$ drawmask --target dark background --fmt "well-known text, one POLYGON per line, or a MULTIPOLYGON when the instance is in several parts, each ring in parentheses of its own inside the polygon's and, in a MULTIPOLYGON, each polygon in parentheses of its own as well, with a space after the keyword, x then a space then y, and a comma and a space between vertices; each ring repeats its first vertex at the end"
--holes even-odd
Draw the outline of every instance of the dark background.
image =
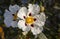
POLYGON ((18 36, 20 31, 17 27, 16 28, 10 27, 8 29, 6 26, 4 26, 4 17, 3 17, 4 11, 5 9, 8 9, 9 5, 11 4, 14 5, 14 4, 18 4, 19 6, 26 6, 28 3, 33 3, 34 2, 35 4, 39 4, 40 3, 40 1, 43 3, 43 6, 45 6, 45 14, 46 14, 46 16, 48 16, 48 18, 46 19, 46 22, 44 27, 44 31, 43 32, 47 36, 48 39, 60 39, 60 9, 54 8, 54 6, 58 6, 60 8, 60 0, 35 0, 35 3, 34 0, 0 0, 0 26, 3 28, 5 35, 5 37, 6 39, 16 39, 18 36), (12 31, 14 31, 12 32, 12 31), (16 35, 17 35, 17 36, 16 35), (16 36, 16 37, 15 36, 16 36))

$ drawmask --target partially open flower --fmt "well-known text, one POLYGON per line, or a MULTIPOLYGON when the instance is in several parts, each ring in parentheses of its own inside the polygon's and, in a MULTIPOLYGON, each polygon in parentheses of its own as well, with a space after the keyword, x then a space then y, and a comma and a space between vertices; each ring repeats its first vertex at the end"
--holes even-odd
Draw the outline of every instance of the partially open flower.
POLYGON ((19 20, 18 25, 18 27, 24 31, 25 32, 27 32, 31 30, 31 32, 34 34, 32 35, 36 35, 42 32, 43 28, 42 26, 45 24, 45 20, 46 20, 44 12, 42 12, 39 14, 38 14, 40 11, 40 7, 38 5, 34 4, 29 4, 28 9, 25 7, 21 7, 17 15, 20 19, 21 19, 23 20, 19 20))
POLYGON ((9 10, 6 9, 4 15, 4 22, 7 27, 13 26, 11 27, 17 27, 17 11, 21 8, 17 5, 10 5, 9 8, 9 10))

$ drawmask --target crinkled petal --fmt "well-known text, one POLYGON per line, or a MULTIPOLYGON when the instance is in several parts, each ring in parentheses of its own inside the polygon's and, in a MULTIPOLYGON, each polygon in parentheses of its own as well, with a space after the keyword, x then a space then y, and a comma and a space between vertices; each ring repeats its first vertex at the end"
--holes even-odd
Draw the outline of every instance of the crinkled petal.
POLYGON ((46 17, 43 11, 41 14, 40 12, 40 21, 41 21, 45 22, 46 21, 46 17))
POLYGON ((35 13, 39 13, 40 9, 39 5, 35 4, 32 6, 34 7, 34 11, 35 13))
POLYGON ((28 14, 31 13, 32 13, 32 15, 39 13, 40 9, 39 5, 35 4, 31 5, 33 4, 29 4, 28 9, 28 14))
POLYGON ((13 17, 11 13, 11 11, 10 13, 7 9, 6 11, 5 9, 4 18, 8 18, 11 17, 9 18, 13 17))
POLYGON ((27 26, 27 27, 22 28, 22 29, 24 32, 28 32, 30 29, 31 28, 27 26))
POLYGON ((25 26, 25 21, 21 20, 18 22, 18 27, 24 31, 29 31, 31 29, 27 26, 25 26))
POLYGON ((31 28, 31 30, 34 36, 35 35, 40 34, 42 32, 43 28, 44 27, 33 27, 35 28, 31 28))
POLYGON ((3 20, 5 21, 4 22, 7 27, 10 27, 11 25, 12 19, 7 18, 3 20))
POLYGON ((34 23, 34 24, 40 26, 44 26, 46 19, 45 15, 46 14, 42 13, 38 15, 33 16, 37 19, 34 23))
POLYGON ((12 27, 17 27, 17 23, 19 22, 16 21, 12 21, 11 24, 12 27))
POLYGON ((21 8, 19 6, 15 4, 16 5, 11 5, 10 4, 9 9, 12 13, 13 14, 19 10, 21 8))
POLYGON ((34 14, 33 10, 33 6, 34 5, 30 4, 28 6, 28 11, 27 15, 29 15, 29 13, 30 13, 34 14))
POLYGON ((24 19, 24 15, 25 17, 28 11, 26 7, 22 7, 19 11, 17 15, 19 18, 24 19))
POLYGON ((33 6, 34 5, 30 4, 29 3, 28 8, 33 8, 33 6))

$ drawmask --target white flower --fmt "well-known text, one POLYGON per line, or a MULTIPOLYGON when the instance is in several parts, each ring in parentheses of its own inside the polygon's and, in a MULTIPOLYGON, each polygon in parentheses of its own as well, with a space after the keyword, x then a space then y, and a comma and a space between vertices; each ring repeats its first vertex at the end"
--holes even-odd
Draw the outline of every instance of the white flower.
POLYGON ((17 17, 17 14, 16 16, 17 11, 21 8, 19 6, 15 4, 16 5, 11 5, 9 6, 9 10, 6 9, 4 15, 4 22, 7 27, 13 26, 11 27, 17 27, 17 19, 16 21, 17 17), (14 20, 15 18, 15 22, 14 20))
POLYGON ((32 15, 39 13, 40 9, 40 7, 36 4, 31 5, 33 4, 29 4, 28 9, 29 7, 28 12, 31 13, 32 13, 32 15))
POLYGON ((21 7, 17 15, 20 19, 21 19, 23 20, 19 20, 18 25, 18 27, 24 31, 25 32, 27 32, 31 30, 31 32, 34 34, 32 35, 36 35, 42 32, 43 28, 42 26, 44 26, 46 18, 45 19, 45 15, 44 12, 42 12, 39 14, 38 14, 40 10, 40 7, 37 5, 33 4, 29 4, 28 9, 25 7, 21 7))

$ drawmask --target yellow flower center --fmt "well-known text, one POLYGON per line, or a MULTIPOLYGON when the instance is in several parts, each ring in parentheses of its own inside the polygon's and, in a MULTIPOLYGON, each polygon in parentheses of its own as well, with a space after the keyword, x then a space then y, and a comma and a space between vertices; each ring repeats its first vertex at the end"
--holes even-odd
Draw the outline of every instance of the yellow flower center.
POLYGON ((15 14, 13 14, 13 20, 16 20, 17 18, 17 13, 15 14))
POLYGON ((27 17, 25 20, 27 25, 28 24, 32 24, 34 22, 34 18, 31 16, 27 17))

